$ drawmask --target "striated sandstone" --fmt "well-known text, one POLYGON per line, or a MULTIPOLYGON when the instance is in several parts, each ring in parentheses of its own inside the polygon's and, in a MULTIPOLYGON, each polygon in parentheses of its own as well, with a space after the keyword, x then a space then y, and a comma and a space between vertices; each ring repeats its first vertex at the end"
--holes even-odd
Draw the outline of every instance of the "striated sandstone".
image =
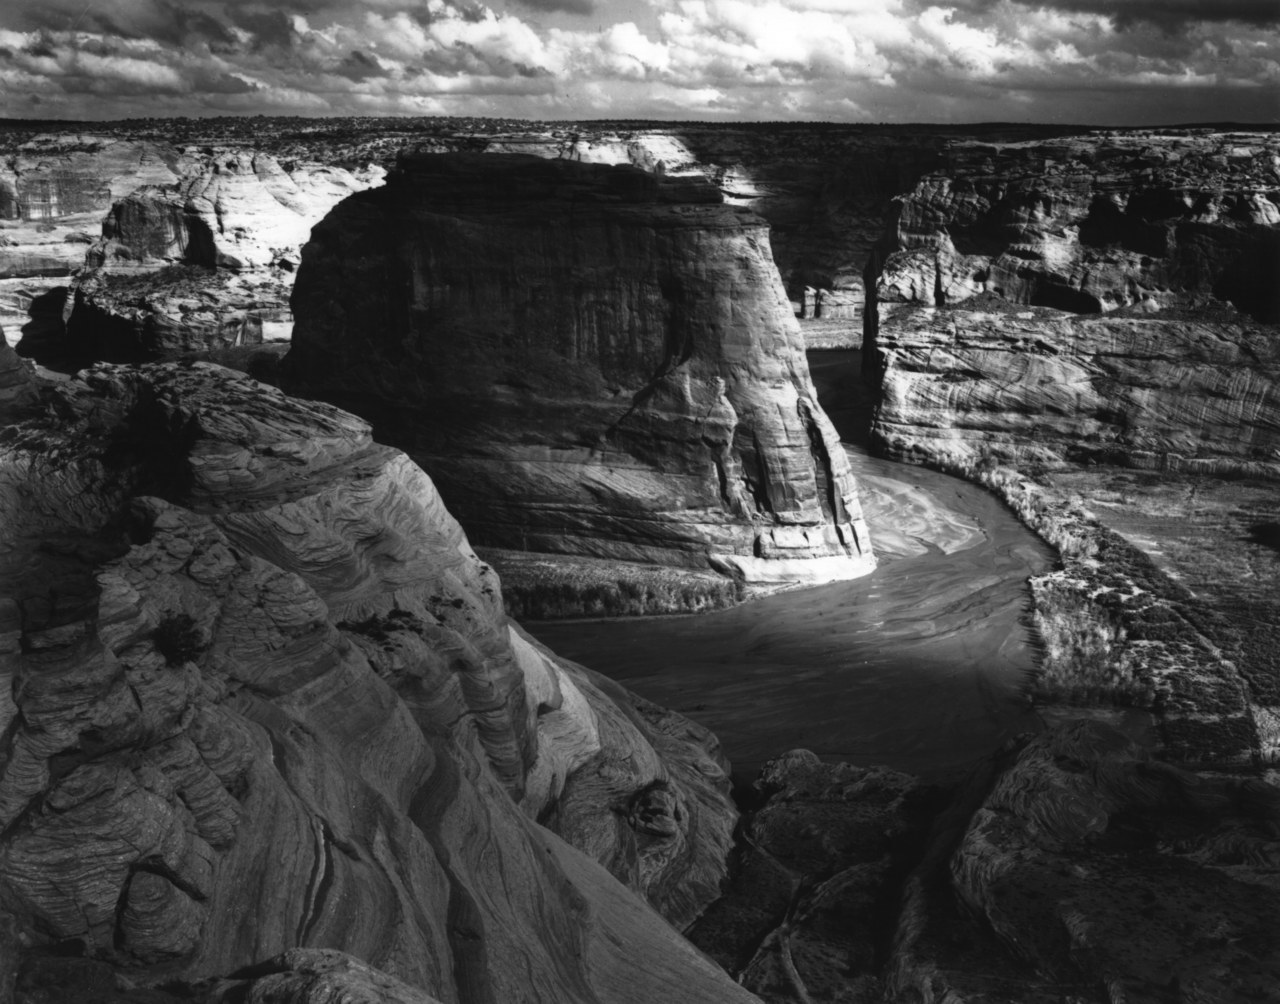
POLYGON ((1280 209, 1275 205, 1277 140, 1272 135, 1205 132, 1105 133, 1026 143, 953 142, 945 149, 943 167, 927 175, 900 202, 896 220, 873 262, 878 309, 867 314, 866 337, 884 393, 874 435, 892 455, 963 468, 982 458, 1057 466, 1066 461, 1103 461, 1193 473, 1276 477, 1279 363, 1273 322, 1280 321, 1275 275, 1280 274, 1280 209))
POLYGON ((90 252, 89 264, 126 267, 175 261, 242 270, 282 264, 290 270, 296 265, 298 250, 307 239, 311 228, 338 202, 349 195, 380 183, 384 172, 375 165, 354 173, 340 167, 313 163, 291 164, 287 171, 274 156, 263 152, 217 149, 207 151, 170 184, 141 188, 113 205, 102 227, 103 240, 90 252))
POLYGON ((270 154, 222 147, 178 147, 159 141, 120 141, 101 136, 47 136, 33 138, 0 166, 0 280, 24 280, 13 296, 21 313, 31 310, 30 339, 23 353, 66 370, 90 361, 164 358, 196 350, 217 350, 265 320, 279 337, 287 338, 291 327, 288 297, 300 250, 312 227, 333 205, 351 193, 379 183, 384 172, 374 164, 357 170, 309 161, 281 163, 270 154), (70 347, 63 344, 63 323, 38 303, 58 290, 56 279, 74 274, 87 265, 91 271, 73 280, 63 319, 72 326, 70 347), (111 275, 149 273, 147 294, 107 290, 111 275), (156 269, 175 264, 231 270, 231 279, 189 268, 176 284, 174 274, 155 277, 156 269))
POLYGON ((115 202, 142 186, 175 184, 186 166, 186 157, 167 143, 116 140, 102 135, 35 137, 0 162, 0 278, 67 275, 84 263, 85 253, 100 231, 103 217, 115 202))
POLYGON ((28 946, 75 946, 145 984, 231 976, 294 949, 339 949, 359 962, 333 966, 286 955, 287 987, 255 986, 262 999, 321 1000, 367 978, 448 1001, 723 1001, 752 999, 690 949, 620 878, 677 924, 687 924, 717 892, 734 824, 724 765, 707 732, 544 650, 504 617, 495 574, 475 556, 427 477, 400 452, 373 443, 366 423, 328 406, 297 401, 219 367, 166 365, 135 369, 102 365, 52 389, 44 416, 7 428, 0 443, 0 560, 21 630, 21 651, 8 654, 16 703, 0 756, 0 898, 21 924, 28 946))
POLYGON ((883 248, 877 294, 880 301, 957 303, 985 291, 1015 303, 1080 312, 1100 312, 1137 303, 1163 307, 1200 303, 1213 295, 1264 321, 1280 320, 1280 294, 1270 280, 1280 269, 1280 209, 1272 199, 1280 182, 1275 162, 1280 143, 1272 134, 1190 133, 1099 133, 1027 142, 956 141, 946 147, 941 168, 924 176, 900 204, 895 227, 883 248))
POLYGON ((987 297, 982 308, 884 307, 876 344, 883 375, 873 434, 892 457, 962 468, 986 459, 1022 464, 1108 461, 1134 467, 1200 473, 1280 477, 1280 341, 1274 329, 1229 312, 1181 316, 1080 316, 1045 310, 1012 310, 987 297))
POLYGON ((817 403, 799 334, 771 260, 764 223, 744 210, 724 205, 715 189, 696 182, 659 180, 632 169, 513 157, 417 155, 405 158, 385 187, 348 199, 317 227, 307 248, 292 302, 299 322, 285 366, 285 385, 339 403, 372 419, 380 435, 401 446, 429 471, 477 544, 506 547, 724 570, 749 581, 817 581, 861 575, 874 565, 852 477, 834 431, 817 403))

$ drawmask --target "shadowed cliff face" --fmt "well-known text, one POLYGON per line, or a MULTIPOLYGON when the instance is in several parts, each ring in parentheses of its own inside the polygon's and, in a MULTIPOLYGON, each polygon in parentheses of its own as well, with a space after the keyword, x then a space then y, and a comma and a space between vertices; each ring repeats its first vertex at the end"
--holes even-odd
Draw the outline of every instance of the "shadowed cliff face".
POLYGON ((318 227, 306 249, 292 303, 299 322, 285 368, 287 385, 355 409, 427 468, 478 544, 723 569, 750 580, 817 581, 863 574, 874 566, 852 478, 834 431, 816 401, 799 334, 771 259, 766 227, 749 212, 722 204, 717 191, 697 181, 659 181, 636 170, 516 157, 418 155, 404 160, 385 188, 347 200, 318 227))
MULTIPOLYGON (((296 947, 345 951, 444 1001, 719 1001, 751 999, 700 959, 635 894, 642 894, 677 925, 689 922, 717 892, 734 822, 723 762, 709 733, 544 650, 504 617, 495 574, 475 556, 426 476, 400 452, 373 443, 366 423, 325 405, 300 402, 215 366, 101 367, 47 392, 41 416, 6 428, 0 438, 0 558, 7 595, 0 604, 5 706, 0 706, 0 931, 9 960, 16 926, 29 950, 76 947, 149 983, 227 975, 296 947)), ((295 972, 312 957, 289 957, 276 967, 295 972)))

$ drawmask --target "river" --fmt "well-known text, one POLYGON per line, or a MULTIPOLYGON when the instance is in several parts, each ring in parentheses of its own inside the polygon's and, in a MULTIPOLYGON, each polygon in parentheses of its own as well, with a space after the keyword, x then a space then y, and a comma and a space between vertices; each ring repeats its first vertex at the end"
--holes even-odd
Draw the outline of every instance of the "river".
POLYGON ((529 623, 527 629, 561 655, 599 670, 647 698, 701 722, 718 735, 740 781, 751 779, 769 757, 802 746, 829 760, 886 765, 938 780, 951 780, 1014 733, 1041 728, 1023 693, 1036 658, 1035 636, 1028 624, 1026 578, 1051 568, 1054 554, 991 494, 969 483, 928 470, 871 457, 864 446, 865 406, 859 391, 856 351, 811 353, 811 368, 822 399, 846 444, 881 565, 866 578, 768 596, 729 610, 696 616, 529 623))

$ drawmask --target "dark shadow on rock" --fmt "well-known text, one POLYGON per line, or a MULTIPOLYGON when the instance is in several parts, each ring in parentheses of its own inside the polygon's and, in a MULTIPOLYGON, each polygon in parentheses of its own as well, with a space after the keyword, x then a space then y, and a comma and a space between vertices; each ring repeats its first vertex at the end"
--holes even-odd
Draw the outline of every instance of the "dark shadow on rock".
POLYGON ((1250 542, 1280 552, 1280 522, 1259 522, 1251 525, 1248 530, 1248 536, 1244 538, 1250 542))
POLYGON ((28 311, 29 320, 20 328, 22 336, 14 350, 21 356, 30 359, 49 369, 69 372, 68 366, 71 354, 67 340, 64 313, 69 293, 69 286, 56 286, 32 298, 28 311))

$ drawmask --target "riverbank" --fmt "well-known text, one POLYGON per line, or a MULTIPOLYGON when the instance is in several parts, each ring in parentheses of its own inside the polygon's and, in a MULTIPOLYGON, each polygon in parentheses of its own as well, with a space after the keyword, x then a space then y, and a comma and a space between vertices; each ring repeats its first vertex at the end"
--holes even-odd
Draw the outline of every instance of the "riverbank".
MULTIPOLYGON (((752 779, 766 760, 789 748, 806 747, 825 760, 887 766, 937 780, 953 779, 1012 735, 1042 727, 1025 696, 1039 657, 1038 639, 1028 620, 1028 578, 1050 571, 1056 556, 986 489, 935 471, 871 457, 855 444, 846 444, 881 565, 864 579, 784 593, 697 617, 526 624, 530 631, 560 654, 599 670, 659 704, 680 710, 715 732, 740 779, 752 779)), ((856 352, 822 353, 811 369, 826 408, 832 389, 857 381, 856 352)), ((843 437, 852 430, 861 401, 847 394, 830 411, 843 437)))

